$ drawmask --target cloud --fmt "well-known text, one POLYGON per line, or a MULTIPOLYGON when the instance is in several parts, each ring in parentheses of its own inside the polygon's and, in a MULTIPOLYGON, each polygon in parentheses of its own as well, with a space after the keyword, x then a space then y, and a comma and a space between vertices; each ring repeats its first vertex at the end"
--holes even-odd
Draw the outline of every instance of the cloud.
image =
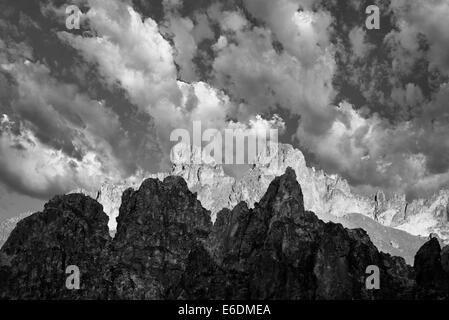
POLYGON ((83 151, 78 147, 82 145, 90 145, 92 149, 99 149, 97 142, 101 140, 111 141, 116 138, 120 126, 116 115, 102 106, 102 102, 93 100, 78 92, 76 85, 61 84, 51 77, 49 69, 44 65, 26 60, 22 63, 18 62, 13 64, 1 64, 3 71, 8 73, 15 80, 17 95, 11 102, 14 113, 24 120, 31 124, 39 136, 40 140, 75 157, 83 151), (77 129, 84 130, 84 135, 78 135, 77 129))
POLYGON ((207 14, 198 12, 191 17, 182 17, 178 10, 179 6, 171 7, 166 4, 165 9, 165 16, 163 21, 160 26, 160 32, 164 37, 173 41, 174 57, 174 61, 179 69, 178 75, 178 79, 187 82, 199 81, 198 71, 198 67, 194 62, 198 55, 198 46, 205 40, 209 40, 214 38, 214 33, 207 14))
POLYGON ((244 3, 251 14, 265 22, 285 48, 290 54, 298 59, 301 64, 307 67, 314 64, 320 57, 329 44, 329 33, 328 29, 332 18, 326 11, 312 11, 312 1, 290 0, 282 0, 275 2, 271 1, 245 0, 244 3))
MULTIPOLYGON (((118 179, 133 174, 142 162, 161 158, 154 151, 160 152, 154 144, 154 139, 143 134, 147 128, 142 129, 139 120, 120 117, 102 100, 91 99, 87 94, 81 92, 77 85, 62 82, 54 78, 47 66, 38 62, 34 63, 18 57, 16 62, 11 63, 2 59, 0 63, 0 73, 6 94, 2 94, 2 103, 0 110, 2 117, 0 161, 2 165, 1 179, 10 189, 41 198, 50 197, 55 194, 70 191, 73 187, 94 188, 107 178, 118 179)), ((132 109, 127 111, 132 115, 132 109)))
POLYGON ((437 69, 445 75, 449 75, 449 53, 447 49, 449 45, 449 35, 447 31, 449 28, 449 21, 447 18, 449 14, 449 2, 442 0, 421 1, 415 0, 411 1, 399 0, 392 0, 391 7, 397 17, 400 28, 399 32, 393 32, 392 36, 397 40, 408 53, 417 54, 420 50, 419 35, 421 34, 425 36, 427 44, 430 48, 425 53, 428 60, 430 69, 437 69))
POLYGON ((197 82, 187 83, 183 81, 179 81, 175 62, 178 61, 181 67, 181 73, 189 78, 193 77, 193 70, 188 68, 194 49, 193 36, 188 32, 183 34, 182 27, 189 26, 188 31, 193 31, 192 21, 174 16, 169 21, 170 30, 175 31, 174 43, 178 51, 178 55, 173 49, 169 42, 161 36, 161 31, 155 21, 150 18, 142 20, 141 16, 130 6, 106 1, 91 1, 91 7, 85 15, 89 20, 90 25, 97 36, 90 38, 86 38, 65 32, 60 32, 59 37, 81 52, 86 60, 99 66, 99 72, 110 86, 118 85, 126 91, 130 100, 143 111, 148 113, 155 121, 157 136, 166 156, 162 161, 167 161, 168 152, 171 146, 169 139, 170 133, 174 128, 190 128, 193 120, 201 120, 205 125, 220 129, 225 125, 227 112, 235 107, 226 95, 203 82, 197 82))
POLYGON ((334 62, 329 51, 319 57, 314 65, 306 68, 297 59, 286 52, 278 53, 272 45, 273 41, 271 32, 266 29, 254 27, 250 30, 240 31, 231 36, 227 35, 228 41, 221 38, 216 46, 217 50, 216 57, 213 63, 214 77, 214 84, 218 87, 226 89, 234 99, 242 99, 247 107, 239 110, 239 116, 244 118, 251 114, 274 111, 278 108, 288 109, 292 114, 301 115, 305 126, 309 126, 309 132, 326 130, 332 121, 332 111, 328 106, 334 93, 331 85, 334 68, 334 62))
POLYGON ((225 11, 220 18, 221 18, 220 24, 223 31, 231 31, 236 32, 242 30, 248 26, 249 24, 245 17, 243 16, 241 12, 235 11, 225 11))
POLYGON ((40 198, 46 198, 62 192, 67 192, 78 187, 89 189, 93 186, 98 186, 106 173, 113 178, 119 175, 112 164, 106 172, 105 163, 94 152, 90 151, 85 154, 81 160, 70 157, 61 151, 44 144, 36 137, 32 131, 20 125, 14 128, 15 124, 4 114, 0 121, 0 170, 3 182, 13 189, 27 195, 40 198))
POLYGON ((369 185, 375 188, 382 188, 391 192, 403 192, 412 197, 431 193, 448 184, 449 156, 449 144, 446 139, 449 134, 448 119, 448 111, 443 111, 449 88, 445 86, 438 94, 434 101, 422 107, 428 111, 425 116, 408 121, 392 124, 387 120, 381 118, 376 114, 370 117, 364 117, 348 103, 341 103, 337 109, 338 115, 331 128, 326 134, 318 137, 305 136, 299 128, 298 135, 303 136, 305 145, 315 145, 314 151, 319 158, 322 166, 333 172, 338 172, 351 181, 354 186, 360 186, 369 185))
POLYGON ((176 48, 175 57, 175 61, 180 68, 179 77, 184 81, 190 82, 196 80, 196 74, 193 62, 192 61, 196 54, 197 46, 194 36, 192 35, 194 27, 193 21, 188 18, 170 17, 167 23, 169 32, 173 33, 174 48, 176 48))
POLYGON ((90 26, 98 36, 87 38, 64 31, 58 33, 59 37, 81 52, 87 61, 98 64, 99 70, 105 81, 112 86, 117 83, 127 91, 132 102, 147 111, 163 108, 161 104, 171 103, 173 105, 178 105, 181 98, 181 93, 177 87, 177 75, 173 57, 173 51, 171 45, 161 36, 157 23, 150 18, 143 20, 140 15, 131 7, 118 2, 96 0, 90 2, 91 7, 85 15, 89 21, 90 26))
POLYGON ((369 50, 373 49, 373 45, 371 45, 365 41, 366 34, 365 30, 361 27, 357 27, 352 29, 349 33, 349 39, 352 46, 352 51, 354 54, 354 58, 361 58, 365 57, 369 50))
MULTIPOLYGON (((374 32, 364 29, 363 3, 353 2, 346 6, 308 0, 244 0, 240 2, 210 2, 162 1, 158 4, 157 23, 148 12, 139 13, 137 8, 149 9, 145 3, 133 7, 131 1, 121 2, 92 0, 83 2, 83 27, 92 37, 81 36, 82 32, 57 31, 55 41, 75 58, 52 64, 42 47, 33 59, 33 48, 24 40, 14 42, 10 36, 0 40, 0 112, 10 118, 2 124, 2 175, 11 188, 40 196, 77 185, 88 185, 101 176, 127 177, 140 168, 146 171, 166 170, 169 165, 170 133, 177 128, 191 130, 193 120, 201 120, 203 129, 248 128, 281 128, 289 134, 296 132, 292 141, 306 152, 315 165, 348 178, 355 188, 371 190, 375 188, 404 191, 414 196, 448 184, 449 159, 447 102, 449 97, 447 81, 449 74, 448 4, 443 0, 421 1, 392 0, 390 5, 381 4, 382 30, 374 32), (88 75, 95 77, 93 89, 79 81, 88 75), (26 173, 34 181, 28 189, 25 185, 26 173), (52 172, 41 166, 47 162, 57 169, 52 172), (63 77, 63 68, 78 75, 63 77), (22 162, 25 169, 21 175, 17 164, 22 162), (91 177, 80 177, 81 170, 88 172, 91 177), (281 114, 284 120, 272 118, 274 114, 281 114), (123 97, 114 103, 114 97, 123 97)), ((40 7, 44 18, 63 25, 64 11, 49 3, 40 7)), ((8 26, 11 34, 19 34, 21 26, 8 26)))

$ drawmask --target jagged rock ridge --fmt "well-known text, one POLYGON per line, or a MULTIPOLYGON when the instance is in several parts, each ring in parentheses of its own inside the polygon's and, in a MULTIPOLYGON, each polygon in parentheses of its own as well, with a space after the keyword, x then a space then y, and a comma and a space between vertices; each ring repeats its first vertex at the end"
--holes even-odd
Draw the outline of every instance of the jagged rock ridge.
MULTIPOLYGON (((316 213, 321 220, 340 223, 349 228, 359 227, 368 231, 376 246, 383 252, 404 257, 409 264, 413 263, 414 255, 425 240, 387 227, 391 224, 385 217, 390 214, 392 208, 399 210, 401 202, 394 199, 387 200, 385 196, 377 195, 370 199, 355 195, 351 191, 348 183, 337 175, 328 175, 323 172, 307 167, 303 153, 289 145, 279 144, 278 152, 274 154, 259 155, 254 164, 243 177, 236 179, 225 174, 222 166, 213 164, 192 164, 198 155, 198 149, 180 145, 173 149, 175 162, 171 174, 185 178, 190 191, 198 193, 198 198, 206 209, 210 210, 212 221, 215 221, 217 212, 224 208, 233 209, 239 202, 244 201, 251 207, 260 200, 275 177, 283 174, 288 167, 294 168, 298 181, 303 187, 305 208, 316 213), (372 219, 376 218, 382 225, 359 216, 361 214, 372 219)), ((121 192, 130 187, 136 188, 140 183, 139 179, 112 184, 105 182, 99 192, 88 193, 82 190, 76 190, 95 197, 99 196, 98 201, 103 204, 110 218, 109 226, 113 232, 115 231, 121 192)), ((160 173, 149 177, 162 179, 170 174, 160 173)))
POLYGON ((313 212, 305 210, 302 193, 293 169, 287 169, 285 174, 274 179, 262 199, 250 209, 244 201, 231 210, 225 208, 218 213, 216 223, 212 226, 209 212, 203 208, 182 178, 169 176, 162 182, 156 179, 148 179, 136 190, 128 189, 123 194, 116 236, 112 239, 108 234, 107 217, 98 203, 89 197, 79 194, 56 197, 45 206, 44 210, 20 221, 0 252, 0 297, 7 299, 275 299, 393 299, 431 297, 448 298, 444 287, 436 287, 428 276, 434 268, 438 269, 440 280, 447 277, 447 256, 434 248, 434 240, 422 248, 416 259, 414 269, 406 265, 403 259, 380 253, 362 229, 349 230, 338 224, 322 222, 313 212), (77 264, 81 272, 81 291, 71 291, 65 287, 65 265, 77 264), (380 268, 381 289, 372 291, 365 288, 366 269, 367 265, 376 265, 380 268))
MULTIPOLYGON (((211 212, 212 221, 215 221, 217 212, 223 208, 231 209, 241 201, 245 201, 250 208, 261 199, 271 181, 285 171, 287 167, 292 167, 296 173, 298 182, 303 186, 305 208, 316 213, 321 220, 340 223, 349 228, 359 227, 367 231, 375 245, 383 252, 404 257, 409 264, 413 263, 413 258, 419 248, 425 241, 425 237, 432 233, 437 234, 445 243, 449 237, 449 225, 447 221, 449 213, 449 191, 444 190, 427 200, 417 200, 410 204, 406 202, 405 195, 395 195, 387 196, 381 191, 369 198, 353 194, 347 182, 336 175, 328 175, 323 172, 307 167, 303 154, 289 145, 280 144, 277 153, 259 156, 250 170, 241 178, 235 179, 226 175, 221 165, 199 165, 191 164, 198 150, 181 145, 174 149, 176 163, 170 173, 161 173, 148 176, 162 180, 169 175, 184 177, 190 190, 197 193, 202 205, 211 212)), ((99 201, 108 215, 110 232, 114 235, 117 225, 116 220, 121 202, 121 195, 128 187, 137 188, 146 177, 142 175, 138 175, 132 179, 116 182, 105 182, 98 191, 75 190, 74 193, 84 193, 99 201)), ((6 238, 11 228, 5 228, 3 238, 6 238)), ((0 227, 0 237, 2 232, 0 227)))

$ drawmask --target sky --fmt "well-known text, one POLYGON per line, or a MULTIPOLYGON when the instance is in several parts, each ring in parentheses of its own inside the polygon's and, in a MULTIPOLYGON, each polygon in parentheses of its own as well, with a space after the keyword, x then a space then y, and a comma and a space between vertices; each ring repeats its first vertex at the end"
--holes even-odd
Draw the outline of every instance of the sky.
POLYGON ((37 210, 52 196, 80 188, 93 190, 106 180, 116 181, 142 174, 166 171, 170 168, 170 133, 177 128, 191 129, 193 121, 201 121, 203 127, 223 130, 231 126, 281 128, 280 142, 291 144, 303 152, 309 165, 346 178, 355 192, 370 194, 381 188, 388 193, 406 193, 408 199, 427 196, 449 185, 449 2, 444 0, 275 0, 123 0, 119 1, 103 0, 1 0, 0 5, 0 216, 12 216, 24 211, 37 210), (67 29, 65 8, 75 4, 81 11, 80 29, 67 29), (380 29, 368 29, 366 7, 375 4, 380 10, 380 29))

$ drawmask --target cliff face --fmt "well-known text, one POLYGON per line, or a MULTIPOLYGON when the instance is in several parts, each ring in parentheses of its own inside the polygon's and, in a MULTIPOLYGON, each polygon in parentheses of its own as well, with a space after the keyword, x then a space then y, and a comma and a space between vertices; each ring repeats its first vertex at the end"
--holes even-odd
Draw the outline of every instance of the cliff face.
MULTIPOLYGON (((448 257, 428 244, 421 249, 415 263, 418 286, 414 279, 414 271, 403 259, 380 253, 363 230, 348 230, 337 224, 323 222, 304 208, 303 194, 293 169, 287 169, 285 174, 274 179, 262 199, 251 208, 243 201, 231 210, 223 209, 218 213, 216 223, 212 226, 209 212, 203 208, 182 178, 169 176, 162 182, 155 179, 147 179, 138 190, 128 189, 123 194, 116 236, 112 239, 108 234, 107 217, 102 207, 94 200, 79 193, 55 198, 48 203, 42 211, 20 221, 0 252, 0 297, 8 299, 97 299, 223 299, 397 299, 428 295, 433 280, 427 276, 436 267, 445 278, 448 257), (78 265, 81 275, 80 290, 70 291, 65 286, 65 268, 69 265, 78 265), (371 265, 379 266, 380 274, 380 290, 366 290, 366 268, 371 265), (427 256, 431 256, 435 263, 428 263, 427 256)), ((445 296, 445 290, 431 287, 439 297, 445 296)))
MULTIPOLYGON (((361 228, 367 230, 375 245, 384 252, 404 257, 409 264, 413 263, 414 255, 425 240, 418 237, 414 237, 405 232, 400 232, 387 227, 396 227, 398 223, 394 224, 391 215, 396 216, 396 220, 400 220, 398 212, 402 212, 405 207, 405 196, 388 199, 384 196, 374 196, 370 199, 354 195, 351 191, 347 182, 336 175, 327 175, 322 171, 318 171, 307 167, 303 154, 298 150, 289 145, 279 144, 278 153, 266 156, 259 156, 252 167, 240 179, 235 179, 226 175, 221 165, 205 164, 199 165, 191 164, 198 155, 198 149, 191 150, 182 146, 175 148, 173 157, 176 163, 173 167, 171 175, 179 176, 185 179, 190 190, 197 193, 199 199, 204 207, 211 211, 211 220, 215 223, 217 213, 224 208, 231 209, 243 200, 251 208, 260 200, 275 177, 282 175, 289 166, 294 169, 298 181, 303 187, 303 195, 305 208, 316 213, 321 220, 340 223, 349 228, 361 228), (360 214, 369 218, 358 217, 360 214)), ((121 194, 129 187, 136 188, 142 180, 137 179, 115 183, 104 183, 99 192, 86 192, 82 190, 75 191, 85 193, 94 198, 98 196, 98 200, 110 218, 109 225, 113 235, 117 227, 116 219, 119 211, 121 194)), ((162 173, 149 177, 162 179, 169 175, 162 173)))
POLYGON ((20 221, 0 251, 0 297, 5 298, 36 299, 96 299, 108 295, 109 287, 107 280, 110 276, 109 272, 110 254, 110 239, 107 225, 108 217, 103 213, 102 206, 92 199, 80 194, 73 194, 68 196, 56 197, 45 205, 43 212, 36 213, 20 221), (75 265, 84 271, 83 276, 84 286, 91 289, 77 292, 66 290, 66 268, 71 265, 75 265))
POLYGON ((443 189, 427 199, 418 199, 406 205, 403 218, 396 222, 397 228, 408 232, 412 234, 428 234, 432 233, 438 236, 445 244, 449 243, 449 190, 443 189))
MULTIPOLYGON (((191 164, 199 151, 195 148, 192 152, 184 146, 175 149, 175 155, 176 163, 170 173, 159 173, 148 177, 162 179, 170 175, 180 176, 185 179, 190 190, 198 194, 198 198, 206 209, 211 210, 211 218, 214 223, 217 212, 223 208, 231 209, 240 202, 244 201, 251 207, 260 200, 275 177, 282 175, 288 167, 292 167, 297 176, 297 180, 303 187, 305 209, 315 212, 322 220, 329 221, 344 218, 340 223, 345 224, 347 220, 346 216, 357 213, 369 217, 380 224, 379 229, 385 226, 405 231, 413 235, 427 238, 432 233, 436 233, 443 242, 449 241, 449 190, 442 190, 428 199, 418 199, 408 204, 404 194, 385 195, 381 190, 370 197, 364 197, 353 193, 346 181, 337 175, 329 175, 323 172, 307 167, 303 154, 298 150, 289 145, 280 144, 276 155, 259 156, 252 167, 240 179, 235 179, 226 175, 221 165, 207 164, 197 165, 191 164)), ((116 219, 120 205, 120 194, 129 187, 135 188, 144 180, 142 176, 132 180, 122 181, 118 183, 104 183, 99 191, 89 192, 82 190, 75 190, 99 199, 110 218, 109 227, 114 233, 116 228, 116 219)), ((412 256, 416 253, 417 247, 403 249, 410 252, 412 256)), ((393 248, 384 247, 387 252, 396 254, 393 248)), ((392 238, 391 242, 398 243, 402 240, 392 238)), ((410 254, 405 256, 409 262, 410 254)), ((366 229, 366 225, 357 226, 366 229)))
MULTIPOLYGON (((294 168, 298 182, 304 186, 304 203, 306 208, 320 214, 330 214, 334 216, 342 216, 348 213, 365 213, 369 216, 374 216, 374 205, 373 201, 354 195, 346 181, 335 175, 327 175, 323 172, 307 167, 303 154, 298 150, 289 145, 280 144, 277 154, 257 158, 254 164, 241 178, 237 179, 226 175, 221 165, 209 164, 192 164, 199 151, 195 149, 191 152, 185 147, 175 148, 175 155, 176 163, 170 173, 162 173, 151 175, 146 178, 157 178, 162 179, 170 175, 180 176, 185 180, 190 190, 198 194, 198 198, 206 209, 211 210, 211 218, 214 223, 217 213, 223 208, 230 209, 243 200, 251 207, 262 198, 271 182, 274 178, 283 174, 288 167, 294 168)), ((137 179, 123 181, 119 183, 104 183, 99 191, 91 192, 83 190, 75 190, 74 193, 81 192, 94 198, 98 197, 98 201, 103 204, 105 211, 110 217, 110 230, 116 230, 116 219, 120 205, 120 196, 123 191, 130 187, 136 188, 143 180, 143 176, 141 180, 137 179)))
POLYGON ((267 192, 254 209, 249 209, 243 202, 230 211, 226 209, 220 212, 212 234, 211 251, 215 261, 225 270, 225 279, 234 285, 227 287, 227 298, 235 297, 242 299, 363 299, 411 297, 411 290, 413 283, 410 271, 402 259, 395 260, 389 256, 380 254, 363 230, 347 230, 338 224, 321 222, 314 213, 304 209, 303 195, 293 170, 289 168, 284 175, 275 179, 270 185, 267 192), (367 290, 365 285, 366 269, 370 264, 380 267, 383 286, 382 290, 376 292, 367 290))
MULTIPOLYGON (((170 174, 184 178, 190 190, 197 193, 198 198, 204 207, 211 212, 212 223, 216 220, 217 213, 224 208, 231 209, 243 200, 251 208, 260 200, 275 177, 282 175, 289 166, 294 169, 297 180, 303 187, 303 195, 305 208, 316 213, 321 220, 340 223, 349 228, 361 228, 367 231, 373 242, 381 251, 404 257, 409 265, 413 263, 414 256, 429 234, 434 233, 445 243, 449 238, 449 191, 444 190, 426 200, 416 200, 411 203, 407 203, 404 195, 389 195, 379 192, 371 197, 364 197, 354 194, 345 180, 336 175, 328 175, 323 172, 307 167, 303 154, 289 145, 280 144, 277 154, 258 157, 252 167, 239 179, 227 176, 221 165, 198 165, 190 164, 197 155, 198 149, 192 152, 184 147, 175 148, 174 155, 176 163, 170 173, 160 173, 144 178, 157 178, 162 180, 170 174)), ((122 193, 129 187, 138 188, 144 179, 143 175, 138 175, 133 179, 116 182, 105 182, 100 189, 95 191, 77 190, 73 193, 83 193, 92 197, 102 204, 109 218, 109 228, 112 235, 116 233, 117 225, 116 219, 119 213, 122 193)), ((6 239, 15 222, 10 220, 8 229, 0 227, 0 247, 2 244, 1 236, 6 239)))
POLYGON ((417 288, 416 296, 422 299, 449 299, 449 245, 442 249, 437 239, 433 238, 422 247, 418 252, 415 258, 414 267, 416 271, 416 281, 418 285, 417 288))
POLYGON ((116 297, 122 299, 178 299, 183 294, 181 282, 186 273, 189 255, 192 249, 201 245, 207 239, 212 226, 209 213, 189 190, 184 180, 179 177, 167 177, 163 182, 151 179, 145 181, 137 191, 130 189, 126 190, 123 196, 112 255, 114 260, 120 267, 115 268, 113 281, 116 297))

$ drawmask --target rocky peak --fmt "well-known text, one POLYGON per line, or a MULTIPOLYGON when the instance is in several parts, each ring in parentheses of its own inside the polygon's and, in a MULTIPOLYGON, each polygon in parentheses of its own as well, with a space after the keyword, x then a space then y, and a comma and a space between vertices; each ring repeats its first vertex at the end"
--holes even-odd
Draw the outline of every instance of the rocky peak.
POLYGON ((201 205, 194 194, 188 189, 187 184, 183 178, 176 176, 166 177, 163 182, 157 179, 149 179, 145 180, 137 191, 129 189, 124 192, 118 220, 118 225, 116 237, 125 236, 127 233, 126 229, 136 224, 142 224, 144 220, 157 220, 161 224, 154 227, 163 229, 167 224, 172 223, 182 224, 191 231, 196 230, 201 233, 207 233, 211 226, 210 219, 210 213, 205 209, 201 205), (176 198, 176 202, 171 200, 176 198))
MULTIPOLYGON (((260 200, 267 190, 269 185, 274 178, 283 174, 289 166, 295 172, 297 181, 304 187, 302 188, 305 209, 316 212, 322 219, 327 215, 340 216, 350 213, 362 213, 368 216, 374 216, 374 204, 372 199, 365 199, 352 193, 347 182, 336 175, 327 175, 322 171, 318 171, 313 168, 308 168, 302 152, 286 144, 279 144, 277 148, 268 148, 270 152, 259 153, 254 162, 253 166, 240 178, 236 179, 225 174, 222 166, 217 164, 212 160, 202 164, 197 164, 201 153, 199 148, 179 144, 172 150, 173 168, 171 172, 150 176, 156 178, 162 179, 169 175, 176 175, 185 179, 190 190, 198 193, 198 197, 204 207, 211 211, 211 219, 215 222, 217 212, 225 207, 231 209, 241 201, 245 201, 250 208, 260 200)), ((110 227, 113 231, 116 225, 115 220, 118 214, 119 204, 116 199, 128 187, 135 187, 140 183, 135 179, 131 181, 125 181, 115 185, 104 184, 98 192, 86 193, 102 202, 110 217, 110 227)))
POLYGON ((393 254, 400 254, 412 264, 414 255, 422 242, 419 237, 410 241, 409 237, 385 228, 390 226, 409 233, 427 237, 429 233, 434 232, 442 239, 449 239, 449 225, 444 219, 449 204, 449 192, 439 194, 434 200, 424 201, 416 201, 407 205, 404 195, 383 195, 379 192, 379 196, 365 197, 354 194, 346 181, 337 175, 328 175, 322 171, 307 167, 304 155, 290 145, 280 144, 276 150, 259 154, 251 168, 240 178, 236 179, 225 174, 222 166, 211 161, 207 164, 195 164, 194 160, 200 154, 198 148, 189 149, 182 145, 174 149, 174 159, 176 160, 170 173, 161 173, 148 176, 140 174, 133 178, 117 182, 105 182, 98 191, 75 190, 98 200, 103 206, 109 217, 109 226, 112 235, 116 232, 117 224, 116 219, 119 213, 122 193, 128 188, 137 189, 145 178, 163 179, 170 175, 182 177, 186 182, 190 190, 197 193, 198 199, 205 208, 211 212, 211 221, 215 222, 217 214, 223 208, 231 209, 244 200, 250 209, 263 198, 270 184, 276 177, 281 175, 290 167, 295 172, 297 181, 301 185, 305 210, 314 211, 321 220, 341 223, 347 227, 361 227, 368 231, 375 244, 385 252, 393 254), (376 225, 367 219, 355 218, 357 213, 363 215, 376 221, 376 225))
POLYGON ((46 204, 44 210, 21 220, 13 231, 1 250, 4 259, 9 260, 9 266, 0 266, 0 298, 43 299, 96 299, 107 296, 109 288, 109 261, 108 248, 110 241, 107 224, 108 218, 104 213, 101 205, 94 200, 81 194, 55 197, 46 204), (71 265, 77 265, 81 271, 85 271, 83 278, 83 290, 79 292, 69 291, 65 286, 66 268, 71 265))
POLYGON ((301 188, 297 181, 293 169, 287 169, 285 174, 274 179, 260 202, 251 209, 243 202, 231 210, 225 209, 220 211, 209 240, 210 250, 215 261, 225 273, 219 276, 224 298, 248 299, 364 299, 392 297, 405 297, 410 294, 410 289, 413 285, 410 271, 401 258, 393 259, 378 252, 365 232, 361 230, 346 230, 341 225, 321 222, 314 213, 304 210, 301 188), (365 269, 369 265, 379 265, 386 285, 382 293, 366 291, 364 281, 365 269))
POLYGON ((178 299, 181 293, 177 288, 181 281, 187 265, 187 259, 192 248, 198 245, 206 239, 211 229, 210 213, 202 207, 195 194, 191 193, 182 177, 172 176, 165 178, 163 182, 157 179, 146 179, 137 191, 130 189, 126 190, 123 196, 118 219, 117 233, 114 239, 114 257, 121 267, 115 274, 113 281, 117 289, 116 295, 121 298, 132 299, 178 299))
POLYGON ((417 294, 419 298, 434 299, 449 299, 449 274, 447 266, 449 247, 446 247, 443 251, 441 248, 439 242, 436 238, 432 238, 424 245, 423 245, 415 256, 414 267, 416 274, 416 280, 419 287, 417 294), (444 260, 444 268, 442 262, 444 260))
POLYGON ((264 195, 259 203, 259 208, 264 208, 272 215, 278 217, 285 216, 294 219, 299 215, 304 214, 303 194, 300 186, 296 179, 296 174, 292 168, 288 167, 284 175, 275 178, 270 185, 265 195, 264 195))
POLYGON ((0 297, 27 299, 93 299, 318 299, 399 299, 420 296, 444 296, 444 287, 428 287, 431 271, 439 270, 445 280, 443 261, 449 260, 433 239, 421 249, 415 260, 415 268, 419 281, 415 284, 413 271, 402 259, 378 252, 365 231, 359 229, 349 230, 338 224, 322 222, 313 212, 304 210, 302 192, 293 169, 287 169, 285 174, 274 179, 261 199, 252 209, 243 201, 230 210, 225 208, 218 213, 217 222, 212 226, 209 212, 204 208, 181 177, 169 177, 161 181, 157 179, 146 179, 137 190, 127 189, 122 196, 116 237, 112 239, 108 236, 107 219, 101 205, 91 198, 79 194, 57 197, 49 202, 42 212, 35 213, 19 223, 0 252, 0 297), (70 264, 78 266, 82 275, 81 291, 70 291, 65 288, 65 267, 70 264), (379 290, 368 290, 365 285, 366 267, 379 266, 381 285, 379 290))

